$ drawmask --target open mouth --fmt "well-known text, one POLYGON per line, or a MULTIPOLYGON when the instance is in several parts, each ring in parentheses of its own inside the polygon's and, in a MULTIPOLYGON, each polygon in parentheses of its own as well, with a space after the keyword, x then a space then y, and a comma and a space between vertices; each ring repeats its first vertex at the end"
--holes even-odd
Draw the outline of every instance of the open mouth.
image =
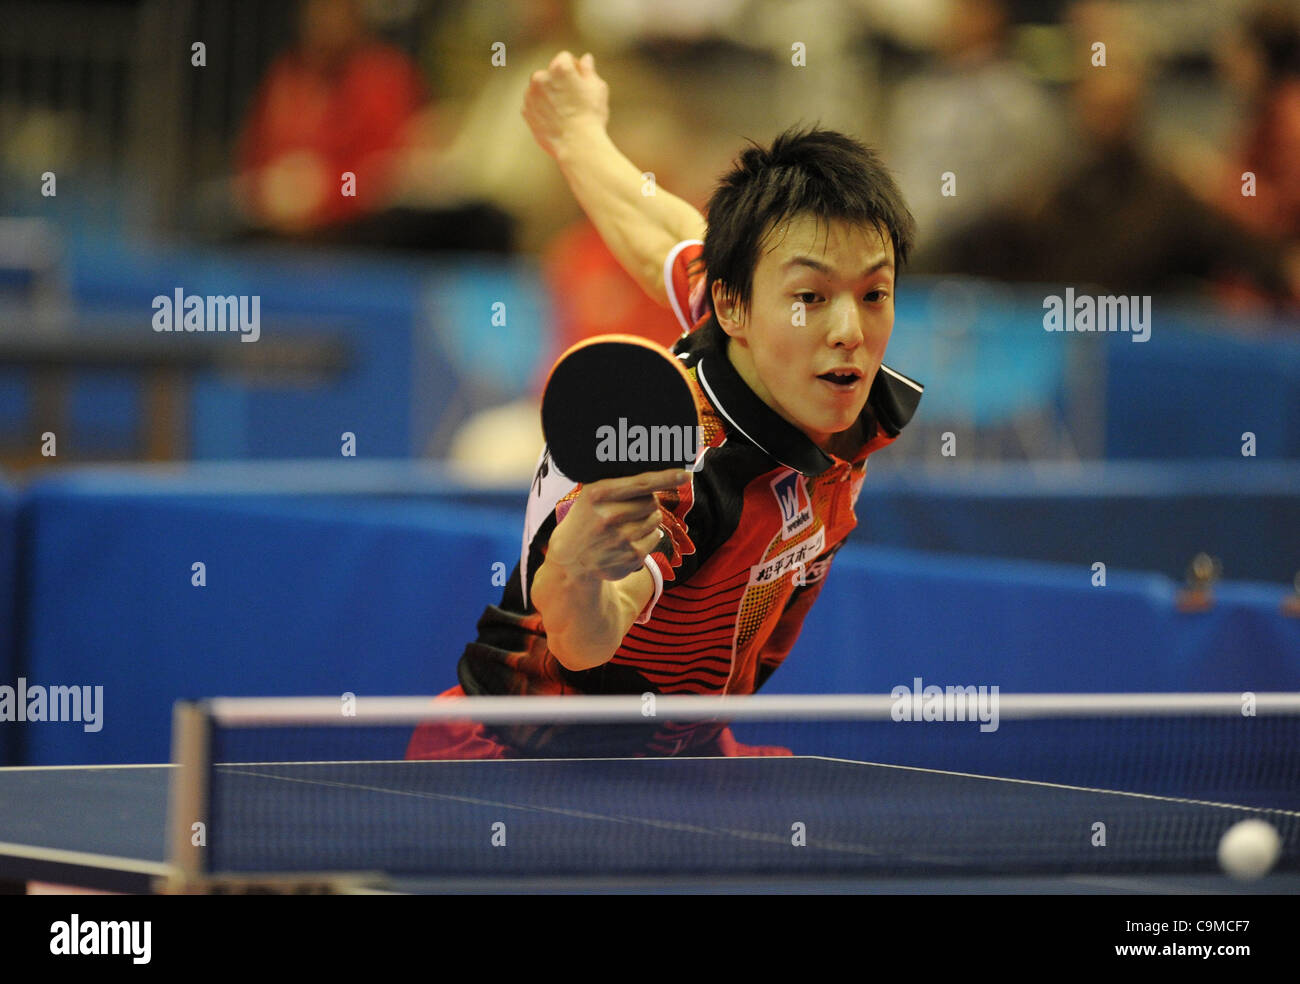
POLYGON ((845 371, 843 372, 829 372, 818 375, 818 378, 838 386, 848 388, 860 381, 862 375, 852 372, 845 371))

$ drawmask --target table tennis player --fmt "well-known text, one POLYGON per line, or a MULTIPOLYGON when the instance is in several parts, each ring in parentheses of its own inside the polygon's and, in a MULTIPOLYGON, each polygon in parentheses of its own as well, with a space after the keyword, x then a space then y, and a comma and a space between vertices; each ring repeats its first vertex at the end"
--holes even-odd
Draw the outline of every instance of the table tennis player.
MULTIPOLYGON (((913 243, 914 223, 895 183, 875 154, 844 134, 817 128, 790 129, 769 147, 749 146, 718 184, 703 215, 662 188, 645 195, 642 172, 618 150, 607 135, 608 89, 589 54, 578 59, 563 51, 530 81, 522 112, 538 143, 557 162, 577 199, 618 260, 645 290, 671 308, 683 332, 673 351, 688 373, 702 424, 703 446, 691 469, 664 469, 581 485, 566 477, 544 453, 530 493, 521 558, 497 604, 488 604, 458 664, 459 685, 442 696, 570 694, 749 694, 759 690, 786 658, 825 581, 833 558, 857 523, 854 511, 869 455, 895 441, 919 404, 921 385, 882 364, 893 326, 895 281, 913 243)), ((417 729, 408 745, 410 758, 472 758, 585 753, 583 732, 561 728, 488 729, 480 725, 427 724, 417 729)), ((624 753, 668 755, 780 754, 782 750, 744 747, 722 723, 649 723, 624 753)))

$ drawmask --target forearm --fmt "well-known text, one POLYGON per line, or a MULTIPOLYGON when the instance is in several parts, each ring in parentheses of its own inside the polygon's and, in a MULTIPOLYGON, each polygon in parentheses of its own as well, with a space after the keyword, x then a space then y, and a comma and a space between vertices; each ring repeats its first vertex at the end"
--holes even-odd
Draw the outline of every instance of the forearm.
POLYGON ((664 302, 663 263, 671 248, 684 239, 702 239, 706 228, 704 217, 693 205, 644 180, 641 171, 617 149, 603 126, 594 123, 574 127, 555 147, 556 159, 574 195, 620 264, 653 299, 664 302))
POLYGON ((586 670, 609 661, 648 600, 654 587, 649 572, 642 568, 620 581, 608 581, 595 576, 572 573, 561 565, 543 563, 534 577, 531 594, 534 605, 542 615, 547 634, 548 646, 562 665, 571 670, 586 670))

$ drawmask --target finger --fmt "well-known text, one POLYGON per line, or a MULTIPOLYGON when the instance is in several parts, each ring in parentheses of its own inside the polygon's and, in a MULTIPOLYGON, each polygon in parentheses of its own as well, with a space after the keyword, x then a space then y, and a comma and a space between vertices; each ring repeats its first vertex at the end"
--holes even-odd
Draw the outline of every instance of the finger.
POLYGON ((659 502, 653 494, 644 494, 633 497, 613 498, 589 497, 589 504, 598 520, 607 525, 617 525, 629 522, 640 523, 646 521, 650 516, 659 514, 659 502))
POLYGON ((634 540, 638 541, 653 536, 656 543, 662 534, 661 525, 661 517, 656 510, 656 514, 650 517, 642 524, 636 528, 634 540))
POLYGON ((662 537, 662 533, 657 529, 633 542, 632 546, 639 557, 643 558, 654 550, 658 545, 662 537))
POLYGON ((567 50, 561 50, 553 59, 549 67, 553 71, 571 71, 575 70, 575 62, 572 53, 567 50))
POLYGON ((587 76, 593 75, 595 71, 594 66, 594 56, 589 52, 584 54, 577 64, 580 72, 587 76))
POLYGON ((629 544, 643 539, 659 529, 662 517, 657 507, 650 515, 639 514, 635 515, 630 515, 618 521, 610 522, 606 528, 614 532, 616 536, 624 542, 629 544))
POLYGON ((688 473, 680 469, 670 469, 654 472, 647 472, 623 478, 605 479, 584 487, 592 491, 594 500, 609 501, 632 499, 650 494, 657 491, 671 491, 686 483, 689 477, 688 473))

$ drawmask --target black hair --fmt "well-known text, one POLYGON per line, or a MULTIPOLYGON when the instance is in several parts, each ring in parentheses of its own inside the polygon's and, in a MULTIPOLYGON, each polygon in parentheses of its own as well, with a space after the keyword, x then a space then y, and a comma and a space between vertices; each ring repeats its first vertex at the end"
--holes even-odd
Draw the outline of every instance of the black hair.
POLYGON ((1294 12, 1286 7, 1274 5, 1265 5, 1258 9, 1247 19, 1246 28, 1247 36, 1256 49, 1264 67, 1266 83, 1276 85, 1288 78, 1300 75, 1300 21, 1294 12))
POLYGON ((886 230, 893 244, 896 270, 903 265, 914 242, 915 223, 893 178, 873 151, 848 135, 816 127, 795 127, 783 132, 767 150, 754 143, 742 153, 732 170, 722 177, 707 206, 708 225, 702 254, 707 270, 706 295, 711 301, 714 281, 721 281, 728 297, 748 312, 760 249, 768 233, 782 221, 803 214, 886 230))

